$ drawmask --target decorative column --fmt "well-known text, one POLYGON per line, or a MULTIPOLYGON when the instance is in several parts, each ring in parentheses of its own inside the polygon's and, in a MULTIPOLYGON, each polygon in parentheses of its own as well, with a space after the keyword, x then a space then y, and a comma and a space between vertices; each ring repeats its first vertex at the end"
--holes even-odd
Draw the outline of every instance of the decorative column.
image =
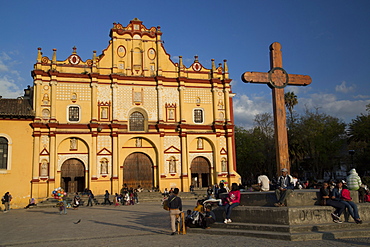
POLYGON ((50 105, 51 103, 50 111, 51 121, 56 121, 56 99, 57 83, 57 79, 53 77, 56 77, 54 76, 53 75, 51 82, 50 80, 51 96, 51 100, 50 105))
POLYGON ((37 131, 34 130, 34 134, 33 153, 33 161, 32 178, 33 180, 38 181, 39 177, 39 165, 40 159, 39 161, 40 147, 40 136, 41 134, 39 130, 37 131))
POLYGON ((119 180, 119 174, 120 170, 119 161, 119 145, 118 136, 117 132, 118 130, 115 125, 114 127, 116 128, 112 129, 112 175, 111 180, 112 180, 111 184, 112 188, 112 194, 113 192, 114 191, 120 191, 119 180))
POLYGON ((118 86, 116 80, 118 79, 113 79, 111 86, 112 90, 112 121, 117 121, 118 119, 116 107, 117 102, 118 102, 117 98, 118 92, 118 86))
POLYGON ((96 81, 96 78, 92 78, 92 81, 90 85, 91 87, 91 122, 97 122, 98 117, 97 116, 98 112, 97 103, 97 87, 98 85, 96 81))
MULTIPOLYGON (((89 152, 89 165, 90 163, 89 169, 91 180, 91 182, 95 180, 97 180, 97 162, 96 164, 97 156, 97 130, 98 129, 94 128, 92 130, 92 139, 91 148, 91 152, 89 152)), ((91 183, 88 184, 91 186, 91 183)))
POLYGON ((116 37, 113 37, 112 40, 112 73, 115 74, 117 73, 117 54, 116 56, 117 46, 116 41, 117 41, 116 37))
POLYGON ((232 131, 232 129, 227 129, 226 137, 227 139, 227 153, 228 171, 228 175, 229 181, 227 182, 231 183, 231 177, 234 176, 235 176, 234 171, 234 162, 232 150, 234 149, 232 148, 233 142, 233 137, 232 139, 233 133, 229 131, 232 131))
POLYGON ((40 105, 41 97, 42 85, 42 81, 41 79, 39 80, 35 80, 34 83, 34 96, 35 96, 33 100, 33 104, 35 109, 35 120, 41 120, 41 109, 40 105))
POLYGON ((189 191, 189 173, 191 177, 190 168, 188 162, 188 153, 187 138, 187 134, 182 132, 184 131, 182 129, 181 132, 180 136, 181 140, 181 171, 182 191, 186 192, 189 191))
POLYGON ((225 109, 225 116, 226 114, 225 118, 226 122, 230 122, 231 121, 230 112, 230 98, 229 94, 230 92, 230 88, 226 88, 224 89, 224 93, 225 109))
POLYGON ((55 128, 51 129, 50 128, 50 133, 49 138, 50 136, 49 147, 49 154, 50 152, 49 161, 49 186, 48 191, 51 191, 55 185, 55 182, 57 167, 56 150, 56 137, 54 131, 55 133, 55 128))
POLYGON ((180 117, 181 123, 182 123, 186 122, 184 110, 185 110, 184 103, 184 96, 185 86, 181 86, 178 88, 179 92, 179 98, 180 104, 179 102, 180 112, 180 117))
POLYGON ((158 118, 159 122, 163 122, 164 121, 163 118, 164 120, 163 114, 164 116, 163 111, 163 90, 162 81, 158 81, 157 91, 158 93, 157 92, 158 97, 157 102, 158 100, 158 118))
POLYGON ((218 111, 217 107, 218 101, 217 102, 218 96, 218 91, 219 91, 217 87, 218 86, 213 85, 212 91, 213 97, 213 109, 214 121, 218 121, 219 120, 218 115, 218 111))

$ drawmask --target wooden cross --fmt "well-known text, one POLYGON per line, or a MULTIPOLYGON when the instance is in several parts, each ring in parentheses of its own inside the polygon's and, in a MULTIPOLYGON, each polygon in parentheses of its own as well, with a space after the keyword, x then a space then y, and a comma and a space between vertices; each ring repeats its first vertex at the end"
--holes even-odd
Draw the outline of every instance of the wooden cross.
POLYGON ((247 83, 254 83, 267 84, 272 90, 272 96, 274 119, 276 152, 277 168, 277 173, 280 174, 281 169, 286 168, 290 173, 290 166, 288 148, 288 143, 286 121, 286 113, 284 95, 284 87, 288 85, 301 86, 309 85, 312 81, 310 76, 304 75, 289 74, 283 69, 282 60, 281 43, 275 42, 270 45, 270 71, 266 73, 264 72, 245 72, 242 76, 242 80, 247 83))

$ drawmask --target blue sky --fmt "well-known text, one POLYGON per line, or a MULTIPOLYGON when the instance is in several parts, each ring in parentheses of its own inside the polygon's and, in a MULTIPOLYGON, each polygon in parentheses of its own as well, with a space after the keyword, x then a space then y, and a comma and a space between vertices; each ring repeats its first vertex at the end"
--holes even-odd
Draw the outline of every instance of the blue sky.
POLYGON ((52 48, 57 48, 57 60, 64 60, 71 54, 73 45, 77 47, 77 53, 83 60, 90 59, 94 49, 99 54, 107 47, 109 39, 109 31, 114 21, 125 26, 134 18, 139 18, 147 28, 160 25, 163 33, 164 46, 174 62, 178 62, 178 56, 183 56, 185 66, 189 67, 197 54, 200 62, 207 68, 211 68, 211 59, 215 59, 216 64, 221 63, 227 58, 233 91, 236 95, 234 99, 235 124, 248 128, 252 126, 255 114, 268 112, 272 112, 271 91, 267 85, 255 84, 246 84, 241 81, 241 75, 247 71, 267 72, 269 68, 269 45, 274 42, 281 42, 283 54, 283 67, 288 73, 310 75, 312 79, 311 85, 304 87, 286 87, 285 91, 294 91, 298 98, 299 103, 294 110, 301 114, 305 108, 335 116, 347 123, 361 113, 365 113, 366 105, 370 103, 370 1, 314 0, 307 1, 287 0, 283 1, 257 0, 204 1, 198 0, 179 1, 167 0, 116 1, 112 0, 102 1, 86 0, 68 1, 1 1, 0 46, 0 94, 5 98, 17 97, 23 95, 23 89, 32 84, 31 71, 36 60, 37 48, 41 46, 44 56, 52 57, 52 48))

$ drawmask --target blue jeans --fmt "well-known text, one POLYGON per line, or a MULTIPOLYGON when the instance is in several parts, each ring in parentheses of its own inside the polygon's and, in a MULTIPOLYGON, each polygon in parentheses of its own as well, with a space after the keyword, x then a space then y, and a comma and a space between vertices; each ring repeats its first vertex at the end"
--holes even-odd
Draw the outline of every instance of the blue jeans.
POLYGON ((233 208, 239 206, 239 203, 232 203, 234 204, 229 205, 231 204, 226 204, 225 207, 226 219, 230 219, 231 213, 233 208))
POLYGON ((353 219, 357 219, 361 218, 359 217, 357 205, 354 202, 350 201, 341 201, 341 203, 345 204, 348 209, 349 214, 350 214, 353 219))

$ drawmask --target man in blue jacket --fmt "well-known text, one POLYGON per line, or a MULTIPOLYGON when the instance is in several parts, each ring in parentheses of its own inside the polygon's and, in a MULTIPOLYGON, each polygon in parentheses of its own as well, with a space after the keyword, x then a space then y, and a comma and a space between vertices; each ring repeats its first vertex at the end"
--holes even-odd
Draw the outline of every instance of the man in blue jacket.
POLYGON ((277 183, 277 188, 275 191, 277 201, 274 205, 277 207, 287 206, 285 202, 288 195, 292 193, 294 188, 294 184, 292 176, 288 174, 288 170, 285 168, 284 168, 280 171, 282 172, 282 176, 279 177, 277 183))

